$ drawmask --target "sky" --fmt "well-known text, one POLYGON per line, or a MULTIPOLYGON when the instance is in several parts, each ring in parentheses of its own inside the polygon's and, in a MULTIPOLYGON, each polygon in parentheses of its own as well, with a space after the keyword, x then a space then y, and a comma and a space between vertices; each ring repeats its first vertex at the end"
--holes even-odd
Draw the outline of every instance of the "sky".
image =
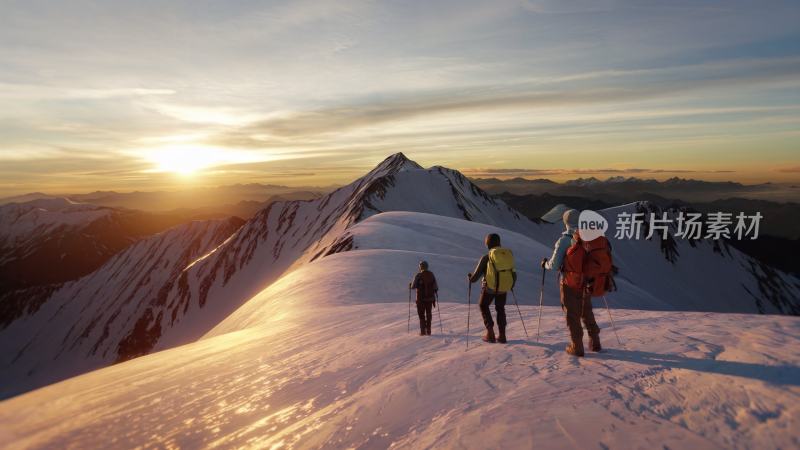
POLYGON ((147 190, 254 182, 297 186, 342 184, 359 176, 388 155, 401 151, 424 166, 445 165, 475 177, 516 176, 561 180, 585 176, 679 177, 747 182, 797 182, 800 171, 800 3, 793 1, 609 1, 605 0, 385 1, 72 1, 0 1, 0 196, 29 192, 74 193, 96 190, 147 190))

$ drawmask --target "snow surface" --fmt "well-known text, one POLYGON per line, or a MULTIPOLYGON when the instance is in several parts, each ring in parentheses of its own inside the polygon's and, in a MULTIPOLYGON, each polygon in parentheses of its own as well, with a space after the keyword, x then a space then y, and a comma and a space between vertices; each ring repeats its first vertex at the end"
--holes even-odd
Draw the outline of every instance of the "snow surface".
MULTIPOLYGON (((658 312, 612 309, 622 345, 608 328, 608 314, 596 305, 606 351, 579 360, 563 353, 567 338, 561 309, 545 306, 539 344, 536 340, 536 273, 523 258, 519 301, 531 339, 526 339, 513 304, 509 303, 509 345, 480 343, 480 318, 472 296, 470 351, 465 351, 467 314, 465 276, 482 252, 480 238, 492 226, 415 213, 379 214, 351 228, 354 249, 303 264, 248 301, 201 340, 96 371, 0 402, 0 447, 21 448, 73 447, 78 448, 188 447, 227 448, 617 448, 797 448, 800 444, 796 423, 800 407, 800 321, 797 317, 683 312, 658 312), (415 336, 415 317, 407 334, 408 284, 418 260, 427 259, 440 281, 442 333, 435 315, 433 337, 415 336)), ((503 238, 519 254, 544 252, 548 248, 524 236, 504 231, 503 238)), ((551 279, 545 292, 548 305, 555 301, 555 281, 551 279)), ((619 303, 616 294, 608 298, 613 307, 619 303)))
POLYGON ((563 219, 563 215, 566 210, 572 209, 570 206, 560 203, 551 208, 548 212, 541 216, 541 219, 547 222, 552 223, 562 223, 563 219))

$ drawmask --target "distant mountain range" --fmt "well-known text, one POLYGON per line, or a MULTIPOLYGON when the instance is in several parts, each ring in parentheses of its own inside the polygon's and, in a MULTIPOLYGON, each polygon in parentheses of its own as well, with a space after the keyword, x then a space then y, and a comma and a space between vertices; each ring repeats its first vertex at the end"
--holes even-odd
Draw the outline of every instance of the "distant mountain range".
POLYGON ((800 186, 770 183, 748 185, 730 181, 706 181, 674 177, 663 181, 633 177, 622 177, 618 176, 602 180, 593 177, 570 180, 560 183, 545 179, 531 179, 517 178, 502 180, 495 178, 481 178, 472 180, 488 192, 495 194, 507 192, 519 195, 533 194, 538 195, 547 193, 558 196, 569 196, 596 199, 612 204, 617 204, 640 200, 651 200, 658 201, 676 199, 691 202, 706 202, 734 197, 780 201, 800 201, 800 186))
POLYGON ((94 205, 154 212, 162 212, 194 210, 200 215, 210 216, 215 214, 234 215, 248 217, 270 202, 278 200, 302 200, 316 198, 322 195, 327 189, 312 187, 292 187, 263 184, 237 184, 225 186, 192 188, 170 191, 140 191, 130 192, 98 191, 90 193, 52 195, 38 192, 0 199, 0 205, 11 203, 22 203, 33 200, 60 198, 68 198, 73 201, 83 203, 90 203, 94 205))

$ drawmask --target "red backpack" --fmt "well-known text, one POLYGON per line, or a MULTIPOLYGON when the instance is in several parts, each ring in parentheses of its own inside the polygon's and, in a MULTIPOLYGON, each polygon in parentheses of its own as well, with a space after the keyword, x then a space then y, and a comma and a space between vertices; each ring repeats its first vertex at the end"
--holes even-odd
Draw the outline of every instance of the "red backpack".
POLYGON ((583 241, 577 232, 573 235, 573 243, 567 251, 562 268, 562 282, 571 288, 577 290, 588 290, 593 297, 599 297, 614 289, 614 285, 612 269, 613 265, 610 244, 605 236, 601 236, 591 241, 583 241))

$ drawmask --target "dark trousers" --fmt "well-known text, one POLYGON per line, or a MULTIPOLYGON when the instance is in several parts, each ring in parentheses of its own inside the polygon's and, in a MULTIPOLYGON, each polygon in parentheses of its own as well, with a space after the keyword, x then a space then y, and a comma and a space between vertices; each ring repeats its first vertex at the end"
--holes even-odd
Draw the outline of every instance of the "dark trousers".
POLYGON ((582 348, 583 329, 581 325, 581 319, 590 337, 599 335, 600 329, 594 317, 591 299, 590 295, 582 290, 578 291, 563 284, 561 286, 561 303, 566 312, 566 321, 573 344, 578 345, 582 348))
POLYGON ((420 327, 422 331, 430 330, 432 321, 432 310, 433 302, 423 301, 417 301, 416 304, 418 314, 420 322, 420 327))
POLYGON ((501 330, 505 328, 507 324, 505 310, 506 299, 507 293, 489 293, 485 287, 481 293, 479 304, 480 309, 485 327, 488 329, 492 329, 494 325, 489 307, 494 301, 497 318, 497 322, 501 330))

